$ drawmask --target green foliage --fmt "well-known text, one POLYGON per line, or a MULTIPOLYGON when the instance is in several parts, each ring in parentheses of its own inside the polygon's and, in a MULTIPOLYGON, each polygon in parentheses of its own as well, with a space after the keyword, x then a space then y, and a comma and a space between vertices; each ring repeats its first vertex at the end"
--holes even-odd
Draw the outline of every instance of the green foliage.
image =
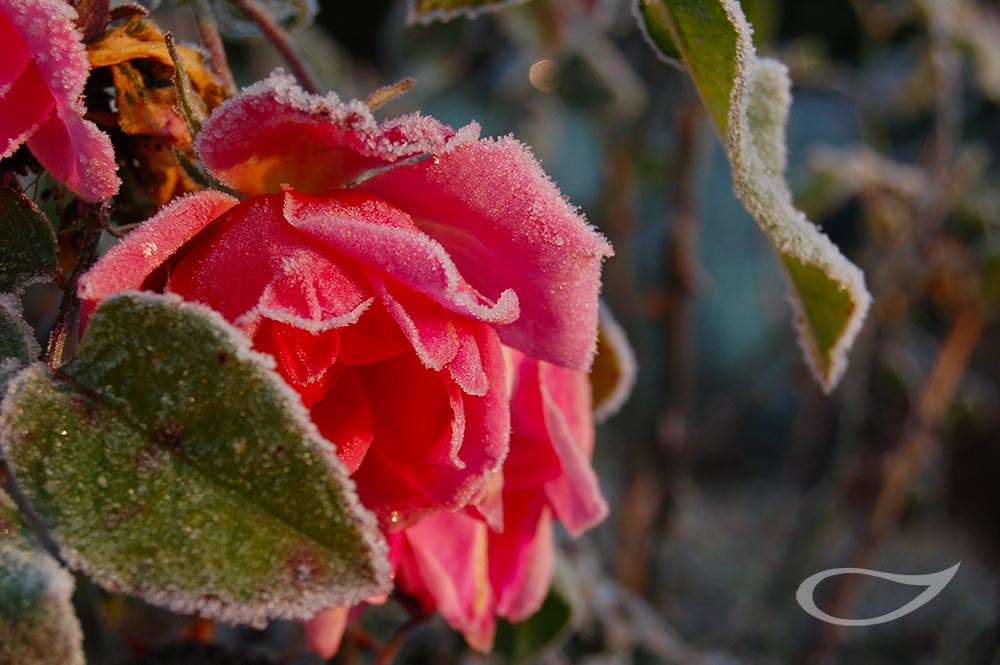
POLYGON ((131 293, 107 299, 95 313, 77 359, 53 372, 38 364, 16 378, 0 414, 3 448, 17 482, 72 568, 84 571, 108 590, 137 594, 154 605, 227 621, 261 624, 272 618, 308 619, 319 608, 354 603, 385 590, 389 582, 385 563, 385 544, 372 516, 361 507, 331 444, 319 437, 298 399, 267 366, 270 360, 247 349, 248 341, 211 310, 166 297, 131 293))
POLYGON ((24 321, 21 314, 21 308, 17 298, 9 294, 0 294, 0 400, 2 398, 8 382, 19 371, 38 357, 40 351, 30 328, 24 321))
POLYGON ((692 78, 704 104, 725 142, 737 194, 757 221, 779 255, 786 272, 805 357, 825 392, 834 389, 846 368, 848 352, 864 320, 871 300, 859 269, 842 256, 834 244, 796 209, 783 174, 785 167, 785 126, 790 100, 790 86, 784 66, 774 60, 757 58, 751 39, 749 26, 736 0, 637 0, 636 14, 654 48, 667 57, 678 53, 692 78))
POLYGON ((549 592, 542 605, 537 612, 520 623, 514 624, 502 620, 498 623, 494 646, 495 652, 517 662, 528 660, 555 644, 570 631, 573 615, 573 608, 571 602, 554 586, 549 592))
POLYGON ((82 633, 70 601, 73 591, 73 579, 54 559, 38 546, 21 520, 11 499, 0 489, 0 665, 83 665, 82 633))
POLYGON ((54 233, 45 215, 22 193, 6 188, 0 188, 0 246, 3 250, 0 260, 0 292, 13 292, 21 289, 35 278, 49 274, 56 268, 56 241, 54 233))

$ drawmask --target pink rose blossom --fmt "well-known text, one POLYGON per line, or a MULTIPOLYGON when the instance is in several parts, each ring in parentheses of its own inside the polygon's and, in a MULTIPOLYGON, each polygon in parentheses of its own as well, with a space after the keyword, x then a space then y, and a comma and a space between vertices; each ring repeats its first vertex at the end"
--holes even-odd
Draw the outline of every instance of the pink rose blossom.
POLYGON ((438 513, 403 531, 395 546, 398 551, 396 586, 417 598, 428 609, 436 607, 451 625, 462 632, 471 646, 484 652, 491 648, 497 616, 519 623, 539 609, 551 583, 554 571, 553 520, 558 519, 574 537, 603 519, 608 510, 590 463, 595 438, 589 381, 586 373, 556 366, 515 352, 510 353, 513 382, 511 404, 512 433, 509 456, 503 465, 502 476, 473 509, 454 513, 438 513))
MULTIPOLYGON (((589 367, 595 347, 601 262, 611 248, 563 198, 528 151, 513 139, 479 140, 475 124, 456 131, 431 118, 412 115, 377 123, 364 103, 307 95, 280 71, 220 106, 205 123, 196 145, 204 164, 221 182, 251 196, 241 201, 210 189, 174 201, 107 253, 81 280, 79 291, 87 312, 111 293, 137 288, 175 293, 214 308, 252 338, 255 348, 275 356, 278 371, 297 392, 355 481, 361 501, 378 516, 385 531, 395 532, 439 511, 457 511, 482 498, 508 453, 511 419, 501 341, 531 357, 583 371, 589 367)), ((558 511, 582 510, 572 490, 554 482, 546 502, 558 511)))
POLYGON ((91 122, 83 119, 85 111, 82 96, 90 68, 87 53, 75 23, 76 11, 65 0, 0 0, 0 41, 4 49, 0 64, 0 159, 10 157, 23 143, 50 173, 84 199, 94 202, 106 201, 117 192, 120 182, 115 173, 117 168, 110 139, 91 122))

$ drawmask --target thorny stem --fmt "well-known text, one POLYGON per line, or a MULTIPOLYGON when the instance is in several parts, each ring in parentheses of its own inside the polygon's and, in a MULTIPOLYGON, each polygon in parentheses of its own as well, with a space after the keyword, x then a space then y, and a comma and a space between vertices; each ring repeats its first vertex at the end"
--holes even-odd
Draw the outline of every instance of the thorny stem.
POLYGON ((234 96, 237 90, 234 78, 226 55, 224 46, 216 23, 213 18, 209 0, 192 0, 192 5, 194 9, 202 43, 208 52, 212 69, 220 79, 227 97, 234 96))
POLYGON ((77 263, 66 285, 49 339, 45 361, 50 368, 56 369, 63 364, 67 337, 79 302, 76 292, 79 278, 90 266, 96 257, 99 238, 104 227, 108 225, 109 207, 106 203, 96 209, 90 208, 84 214, 90 217, 83 245, 79 253, 77 263))
POLYGON ((314 94, 319 94, 321 89, 312 74, 307 64, 295 46, 286 32, 257 0, 234 0, 247 17, 256 24, 282 55, 293 71, 303 88, 308 92, 314 94))

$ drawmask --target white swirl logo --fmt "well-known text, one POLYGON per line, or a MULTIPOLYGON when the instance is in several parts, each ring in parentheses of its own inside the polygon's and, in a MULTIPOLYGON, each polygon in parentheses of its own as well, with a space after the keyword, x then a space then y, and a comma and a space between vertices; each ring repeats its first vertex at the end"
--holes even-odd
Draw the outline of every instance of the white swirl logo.
POLYGON ((954 576, 960 565, 959 563, 947 569, 939 572, 919 575, 911 575, 895 574, 860 568, 840 568, 827 570, 814 574, 802 582, 796 593, 796 598, 801 608, 814 617, 828 623, 843 626, 869 626, 888 622, 903 617, 929 602, 942 591, 954 576), (864 619, 845 619, 833 616, 819 609, 814 601, 814 592, 819 583, 828 578, 845 574, 861 574, 879 578, 905 585, 927 587, 918 596, 898 609, 875 617, 864 619))

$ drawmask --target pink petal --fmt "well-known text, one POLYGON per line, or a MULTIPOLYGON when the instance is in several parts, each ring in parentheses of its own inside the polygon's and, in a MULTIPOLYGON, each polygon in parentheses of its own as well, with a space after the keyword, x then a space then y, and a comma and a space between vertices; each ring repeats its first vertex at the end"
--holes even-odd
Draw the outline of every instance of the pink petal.
POLYGON ((389 169, 359 184, 358 189, 375 194, 410 214, 419 227, 445 247, 458 268, 474 287, 489 298, 497 298, 509 288, 517 292, 522 316, 501 331, 504 342, 539 358, 570 367, 588 369, 594 352, 598 317, 597 306, 602 258, 612 255, 611 247, 563 198, 527 149, 515 140, 506 138, 463 145, 429 159, 389 169))
POLYGON ((41 164, 57 179, 87 201, 98 202, 110 199, 119 189, 121 181, 115 174, 117 167, 110 138, 93 123, 62 109, 57 104, 56 110, 27 141, 28 147, 41 164))
POLYGON ((493 593, 489 583, 487 560, 487 545, 488 541, 486 525, 461 513, 439 513, 406 530, 405 535, 413 565, 404 571, 410 574, 400 576, 399 583, 405 589, 410 586, 423 587, 432 598, 439 612, 450 625, 462 632, 470 646, 483 652, 491 649, 495 627, 493 593), (419 576, 415 581, 413 573, 419 576))
POLYGON ((539 372, 544 416, 553 447, 560 459, 563 475, 545 485, 545 492, 553 511, 574 538, 602 520, 607 515, 608 507, 601 493, 597 477, 590 463, 594 441, 590 385, 584 373, 539 362, 539 372))
MULTIPOLYGON (((115 174, 117 167, 110 139, 91 122, 83 120, 82 116, 86 111, 81 97, 90 69, 88 56, 75 22, 76 11, 64 0, 0 0, 0 11, 10 23, 30 52, 47 89, 44 95, 54 100, 55 113, 39 115, 34 124, 39 128, 27 139, 29 148, 43 166, 82 198, 95 202, 107 200, 118 191, 121 182, 115 174)), ((36 108, 42 105, 41 92, 33 90, 30 96, 20 96, 26 103, 36 108)), ((19 50, 15 50, 14 57, 19 57, 19 50)))
POLYGON ((510 454, 504 463, 505 490, 510 491, 529 489, 537 490, 546 483, 559 478, 562 473, 562 463, 552 444, 545 418, 537 360, 508 348, 509 360, 509 370, 513 376, 510 404, 511 430, 510 454))
POLYGON ((551 515, 538 492, 507 492, 504 503, 505 527, 503 534, 491 533, 489 539, 490 578, 497 600, 497 614, 513 622, 519 622, 534 614, 540 607, 548 592, 554 573, 554 532, 551 515))
POLYGON ((475 333, 487 372, 498 377, 484 397, 464 394, 447 373, 429 370, 412 354, 358 369, 367 394, 372 396, 375 430, 374 440, 366 458, 354 476, 363 504, 382 518, 384 528, 396 530, 438 510, 458 510, 476 498, 484 485, 501 464, 507 452, 509 436, 509 418, 502 378, 503 360, 496 334, 487 326, 479 326, 475 333))
POLYGON ((0 158, 9 157, 30 137, 53 112, 54 100, 48 92, 45 82, 34 62, 29 62, 20 76, 0 98, 0 158))
POLYGON ((305 624, 305 633, 310 649, 324 659, 332 658, 338 651, 349 620, 351 608, 347 605, 319 611, 314 617, 305 624))
POLYGON ((213 307, 230 320, 252 332, 262 317, 280 321, 315 334, 356 322, 372 302, 373 294, 362 271, 348 258, 335 254, 286 223, 283 216, 281 195, 254 196, 241 202, 216 224, 206 231, 171 271, 166 290, 213 307))
POLYGON ((284 216, 293 226, 329 247, 355 259, 369 270, 376 270, 435 300, 450 310, 483 321, 494 323, 509 323, 518 317, 518 301, 513 291, 507 290, 497 294, 495 305, 489 302, 467 284, 443 247, 414 226, 408 215, 378 199, 351 190, 326 193, 323 197, 313 197, 289 190, 284 193, 284 216))
POLYGON ((376 289, 380 293, 386 310, 395 320, 425 366, 434 370, 440 370, 454 358, 459 349, 460 343, 449 313, 439 304, 423 295, 415 293, 407 287, 387 278, 383 279, 373 274, 370 279, 376 289))
POLYGON ((360 466, 373 440, 374 432, 374 421, 371 403, 354 369, 346 368, 324 398, 313 405, 311 412, 312 418, 323 437, 335 445, 338 456, 350 475, 360 466))
POLYGON ((366 394, 373 396, 374 439, 367 455, 354 477, 363 504, 378 515, 386 528, 401 528, 431 512, 444 508, 455 509, 461 506, 460 493, 476 480, 474 472, 458 467, 453 460, 456 450, 461 444, 466 422, 463 403, 446 375, 428 369, 411 353, 383 362, 358 368, 366 394))
POLYGON ((304 405, 308 408, 317 400, 325 396, 327 392, 326 378, 339 353, 340 341, 339 331, 335 329, 323 331, 315 334, 288 324, 270 319, 262 319, 253 336, 254 349, 272 356, 276 361, 276 370, 302 397, 304 405))
POLYGON ((6 16, 32 54, 58 106, 79 116, 85 112, 81 97, 90 69, 88 56, 75 22, 76 12, 66 0, 0 0, 0 13, 6 16))
POLYGON ((193 236, 238 203, 234 197, 212 190, 205 190, 176 199, 107 252, 80 280, 78 294, 84 302, 84 313, 91 311, 101 299, 119 291, 142 288, 144 282, 193 236))
POLYGON ((270 77, 251 86, 216 109, 205 123, 197 141, 197 149, 206 167, 225 184, 247 193, 275 193, 284 183, 299 191, 313 194, 346 185, 369 171, 421 154, 441 151, 454 142, 475 139, 478 128, 472 127, 458 133, 431 118, 411 115, 378 124, 365 104, 356 100, 343 104, 333 92, 324 97, 306 94, 291 77, 278 69, 270 77))
MULTIPOLYGON (((485 396, 490 386, 489 377, 483 363, 483 359, 473 327, 463 322, 456 322, 454 327, 459 343, 458 351, 448 364, 448 368, 452 377, 467 395, 485 396)), ((503 371, 498 371, 496 375, 498 379, 504 375, 503 371)))
POLYGON ((0 96, 4 95, 17 79, 31 59, 31 52, 15 28, 1 11, 0 13, 0 44, 4 44, 4 57, 0 59, 0 96))
POLYGON ((341 346, 338 360, 347 365, 366 365, 396 357, 412 350, 412 346, 403 335, 398 325, 388 313, 383 306, 373 306, 365 311, 358 322, 340 330, 341 346))

